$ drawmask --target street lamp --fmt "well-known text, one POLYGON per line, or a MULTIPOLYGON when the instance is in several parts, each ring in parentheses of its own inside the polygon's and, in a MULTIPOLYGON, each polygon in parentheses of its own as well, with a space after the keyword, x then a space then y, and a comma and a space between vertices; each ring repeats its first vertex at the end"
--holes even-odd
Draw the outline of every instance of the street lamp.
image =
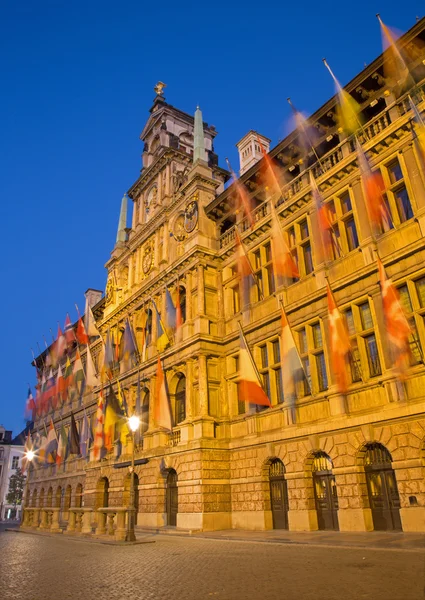
POLYGON ((131 474, 130 485, 130 509, 127 522, 127 528, 126 541, 136 541, 134 530, 135 512, 136 508, 135 505, 134 482, 134 470, 135 448, 135 432, 139 429, 140 425, 140 418, 136 415, 132 415, 128 420, 128 424, 130 429, 132 433, 132 454, 130 476, 131 474))
POLYGON ((25 506, 26 500, 28 497, 28 492, 30 475, 31 465, 33 460, 35 456, 35 452, 31 449, 29 449, 29 450, 25 452, 24 456, 28 462, 28 475, 26 479, 25 492, 22 504, 22 508, 21 523, 22 524, 24 520, 24 509, 28 507, 25 506))

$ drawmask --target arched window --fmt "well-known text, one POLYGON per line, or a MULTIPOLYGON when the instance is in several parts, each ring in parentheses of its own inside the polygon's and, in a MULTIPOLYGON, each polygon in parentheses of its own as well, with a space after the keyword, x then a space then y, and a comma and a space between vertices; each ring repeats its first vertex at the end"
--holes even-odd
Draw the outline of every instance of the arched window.
POLYGON ((55 508, 60 508, 61 506, 62 493, 62 489, 59 485, 56 491, 55 502, 55 508))
POLYGON ((43 508, 44 506, 44 488, 41 488, 39 499, 39 508, 43 508))
POLYGON ((107 477, 103 477, 98 480, 96 487, 96 508, 107 508, 109 503, 109 481, 107 477))
POLYGON ((68 511, 71 506, 71 502, 72 490, 71 485, 68 485, 65 491, 64 500, 64 504, 63 509, 64 511, 68 511))
POLYGON ((175 420, 176 424, 180 423, 185 420, 186 416, 186 378, 182 375, 179 380, 176 388, 175 397, 175 420))
POLYGON ((79 508, 82 507, 83 489, 83 487, 81 483, 79 483, 76 487, 75 495, 74 506, 79 508))
POLYGON ((37 505, 37 489, 35 489, 33 490, 32 499, 32 507, 36 507, 37 505))
POLYGON ((47 496, 46 507, 52 507, 53 490, 51 486, 48 491, 47 496))
POLYGON ((150 396, 149 391, 145 388, 142 392, 141 414, 140 417, 141 423, 140 430, 141 434, 145 433, 148 429, 149 425, 149 400, 150 396))

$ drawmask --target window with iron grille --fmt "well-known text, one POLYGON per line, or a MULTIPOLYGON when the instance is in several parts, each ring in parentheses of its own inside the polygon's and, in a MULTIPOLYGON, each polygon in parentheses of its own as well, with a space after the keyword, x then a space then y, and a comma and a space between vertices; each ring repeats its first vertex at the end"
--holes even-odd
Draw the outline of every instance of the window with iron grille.
POLYGON ((351 351, 349 356, 350 364, 351 378, 352 382, 357 382, 362 380, 362 374, 367 373, 370 378, 382 374, 381 365, 374 326, 373 318, 369 300, 365 300, 342 311, 346 323, 347 329, 350 339, 351 351))
MULTIPOLYGON (((281 358, 280 353, 280 341, 278 338, 269 340, 258 347, 257 353, 259 360, 259 372, 262 379, 263 388, 273 406, 284 401, 281 358)), ((262 410, 267 407, 258 406, 258 410, 262 410)))
POLYGON ((313 392, 322 392, 328 388, 328 379, 323 337, 322 323, 318 321, 307 325, 297 331, 297 338, 301 360, 302 362, 305 376, 302 382, 298 386, 297 395, 301 397, 309 395, 313 392))
POLYGON ((386 190, 384 197, 392 222, 392 226, 397 226, 414 217, 414 215, 412 207, 406 182, 404 160, 396 155, 392 160, 381 167, 381 171, 386 190))

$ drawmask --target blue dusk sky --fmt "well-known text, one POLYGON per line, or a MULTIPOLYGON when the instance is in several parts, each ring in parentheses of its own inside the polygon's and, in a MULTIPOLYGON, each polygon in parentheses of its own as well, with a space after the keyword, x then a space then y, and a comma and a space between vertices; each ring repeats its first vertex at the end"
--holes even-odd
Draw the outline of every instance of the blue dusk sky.
POLYGON ((324 56, 343 85, 381 53, 381 34, 375 14, 379 11, 385 23, 404 32, 424 13, 423 1, 413 0, 404 4, 394 0, 330 4, 309 0, 292 3, 273 0, 261 3, 217 1, 213 3, 125 1, 3 0, 0 23, 1 94, 0 175, 3 247, 0 306, 2 318, 0 423, 17 433, 24 425, 23 413, 28 384, 36 382, 29 349, 44 346, 43 335, 50 341, 50 327, 56 335, 58 320, 62 327, 67 312, 76 320, 75 302, 84 310, 84 291, 90 287, 104 289, 106 272, 104 266, 114 245, 121 197, 140 174, 142 145, 139 137, 154 97, 153 87, 159 79, 167 84, 166 101, 192 114, 199 102, 205 121, 216 126, 218 133, 214 146, 223 167, 226 155, 238 167, 235 143, 252 128, 278 143, 290 130, 290 110, 285 98, 289 97, 306 114, 312 113, 334 94, 333 83, 321 60, 324 56))

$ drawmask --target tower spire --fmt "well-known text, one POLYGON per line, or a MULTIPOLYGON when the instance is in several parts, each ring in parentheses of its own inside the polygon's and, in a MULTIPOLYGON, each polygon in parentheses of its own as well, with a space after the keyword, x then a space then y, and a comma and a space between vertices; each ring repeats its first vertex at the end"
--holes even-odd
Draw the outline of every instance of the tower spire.
POLYGON ((203 122, 202 113, 198 105, 194 116, 194 147, 193 162, 196 163, 198 159, 206 162, 206 156, 204 136, 203 126, 203 122))
POLYGON ((116 239, 116 243, 125 242, 127 236, 126 232, 127 218, 127 194, 124 194, 121 203, 120 215, 119 220, 118 229, 116 239))

